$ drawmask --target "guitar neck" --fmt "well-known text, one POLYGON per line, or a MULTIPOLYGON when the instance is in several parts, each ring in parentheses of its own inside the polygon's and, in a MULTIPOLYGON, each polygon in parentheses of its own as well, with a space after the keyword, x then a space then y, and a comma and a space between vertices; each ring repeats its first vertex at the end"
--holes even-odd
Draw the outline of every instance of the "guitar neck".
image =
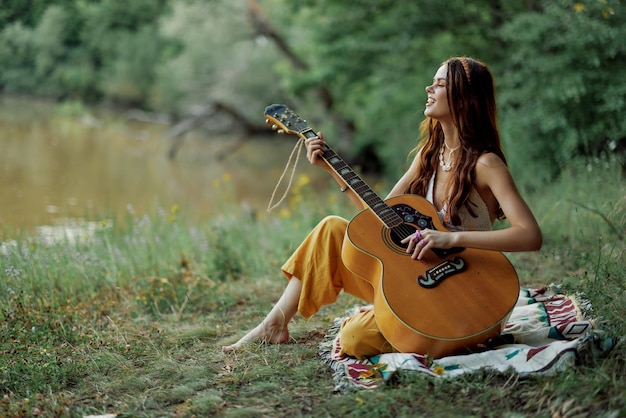
MULTIPOLYGON (((386 204, 360 176, 331 148, 327 145, 324 145, 322 157, 331 167, 346 183, 365 203, 388 228, 393 228, 403 223, 402 218, 386 204)), ((316 136, 312 129, 308 129, 300 134, 307 138, 316 136)))

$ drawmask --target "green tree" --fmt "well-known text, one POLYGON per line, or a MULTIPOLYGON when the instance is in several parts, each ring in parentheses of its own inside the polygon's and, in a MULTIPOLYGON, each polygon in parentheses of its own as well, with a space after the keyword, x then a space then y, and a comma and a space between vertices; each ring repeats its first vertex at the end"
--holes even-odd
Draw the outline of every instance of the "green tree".
POLYGON ((93 87, 105 100, 134 105, 145 105, 156 78, 155 68, 162 58, 166 44, 158 31, 158 20, 169 11, 168 1, 164 0, 135 0, 131 2, 120 0, 102 0, 97 2, 77 1, 77 12, 83 24, 80 34, 80 49, 85 51, 84 57, 89 60, 88 67, 93 68, 96 74, 93 87))
POLYGON ((74 0, 2 0, 0 3, 0 30, 13 23, 19 21, 24 25, 30 27, 35 26, 49 6, 54 5, 66 5, 74 0))
POLYGON ((33 42, 33 31, 20 22, 14 22, 4 27, 0 33, 0 87, 4 90, 9 92, 24 91, 35 91, 37 82, 28 69, 34 61, 35 54, 35 50, 33 42))
MULTIPOLYGON (((312 64, 308 70, 293 70, 286 72, 287 80, 285 84, 296 94, 302 95, 313 86, 328 85, 333 94, 336 109, 353 120, 357 128, 355 144, 345 151, 353 157, 363 153, 377 156, 388 163, 387 172, 395 176, 404 170, 406 163, 404 156, 417 142, 417 132, 426 98, 424 90, 440 63, 448 57, 458 55, 470 55, 494 64, 502 59, 503 54, 497 28, 513 15, 525 10, 520 2, 451 0, 443 4, 437 0, 427 0, 416 2, 400 2, 389 0, 362 0, 347 2, 336 0, 284 2, 285 15, 279 17, 281 21, 291 21, 295 28, 306 30, 308 35, 288 36, 296 41, 295 49, 312 64)), ((378 166, 377 161, 358 159, 363 162, 365 170, 370 165, 378 166)))
POLYGON ((513 169, 527 185, 554 177, 563 165, 577 155, 590 156, 606 151, 624 149, 625 124, 623 116, 625 80, 624 59, 626 16, 620 0, 544 0, 531 2, 483 1, 450 1, 443 5, 438 1, 406 2, 359 0, 347 3, 337 0, 306 0, 283 5, 295 26, 306 30, 306 34, 293 37, 296 50, 314 64, 307 70, 286 71, 286 85, 299 95, 321 84, 329 85, 336 101, 335 106, 342 114, 351 115, 357 126, 356 145, 349 150, 360 154, 369 150, 389 163, 388 172, 400 172, 407 163, 398 159, 400 149, 407 150, 415 144, 424 96, 423 89, 442 60, 455 55, 469 55, 487 61, 496 76, 503 141, 513 169))
POLYGON ((246 7, 243 2, 192 0, 174 3, 172 13, 160 20, 160 33, 169 43, 170 47, 167 51, 167 58, 160 63, 157 69, 158 76, 151 95, 151 103, 156 108, 178 113, 189 113, 189 109, 200 104, 217 101, 235 107, 252 120, 262 121, 262 112, 265 106, 275 98, 284 98, 285 94, 277 94, 279 84, 275 68, 280 57, 264 40, 254 37, 246 19, 246 7))
POLYGON ((0 86, 3 90, 62 98, 71 96, 90 101, 104 99, 121 103, 145 104, 155 80, 155 68, 162 58, 165 45, 158 32, 158 19, 168 11, 168 0, 137 0, 130 2, 119 0, 60 0, 45 2, 30 1, 28 9, 11 1, 5 14, 1 15, 5 19, 0 34, 0 86))
POLYGON ((503 26, 501 33, 510 54, 503 64, 504 72, 501 83, 502 117, 507 147, 515 152, 514 169, 540 184, 545 180, 552 178, 575 156, 591 156, 626 148, 626 120, 624 116, 626 100, 626 12, 620 1, 591 1, 581 2, 559 0, 542 2, 543 7, 539 10, 520 14, 503 26))
POLYGON ((75 51, 67 47, 76 45, 78 24, 73 8, 73 0, 34 0, 18 1, 4 0, 0 9, 0 87, 4 91, 57 96, 66 90, 63 85, 63 68, 69 57, 75 55, 75 51))

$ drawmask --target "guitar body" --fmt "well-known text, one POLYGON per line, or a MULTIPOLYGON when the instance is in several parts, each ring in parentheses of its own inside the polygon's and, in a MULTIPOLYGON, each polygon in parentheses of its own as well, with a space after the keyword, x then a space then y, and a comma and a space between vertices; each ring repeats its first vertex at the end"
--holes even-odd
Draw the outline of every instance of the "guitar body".
MULTIPOLYGON (((484 343, 500 334, 518 298, 519 284, 516 272, 507 258, 501 252, 472 249, 460 249, 449 254, 431 252, 424 260, 414 260, 399 241, 393 238, 393 232, 383 224, 371 210, 366 209, 353 218, 348 226, 342 252, 343 261, 350 270, 372 284, 375 295, 374 308, 377 325, 387 340, 399 351, 426 354, 435 358, 477 349, 484 343)), ((405 219, 404 227, 423 229, 423 222, 426 218, 432 223, 427 227, 446 232, 434 208, 426 199, 413 195, 403 195, 384 201, 405 219)))

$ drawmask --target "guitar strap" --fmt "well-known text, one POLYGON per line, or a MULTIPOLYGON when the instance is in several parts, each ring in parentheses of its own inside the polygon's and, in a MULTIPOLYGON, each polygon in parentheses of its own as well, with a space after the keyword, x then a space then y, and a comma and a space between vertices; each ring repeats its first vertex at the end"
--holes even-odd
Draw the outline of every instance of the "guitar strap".
POLYGON ((269 202, 267 210, 268 213, 278 206, 283 202, 289 191, 291 187, 295 173, 296 168, 300 157, 301 152, 300 152, 304 144, 304 138, 299 138, 294 147, 291 153, 283 171, 275 187, 269 202), (273 205, 272 204, 275 198, 276 193, 286 174, 288 170, 290 165, 292 165, 292 161, 294 154, 296 154, 296 158, 292 168, 291 173, 288 184, 286 188, 284 193, 278 202, 273 205))

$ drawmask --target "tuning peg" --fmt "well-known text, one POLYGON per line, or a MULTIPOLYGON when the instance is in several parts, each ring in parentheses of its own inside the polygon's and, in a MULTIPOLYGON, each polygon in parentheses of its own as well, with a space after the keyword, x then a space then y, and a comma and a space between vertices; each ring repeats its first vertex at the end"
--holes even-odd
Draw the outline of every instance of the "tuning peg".
POLYGON ((283 134, 286 132, 282 129, 278 129, 277 132, 279 134, 283 134))
POLYGON ((278 128, 279 127, 275 124, 272 124, 271 127, 273 130, 277 130, 278 128))

